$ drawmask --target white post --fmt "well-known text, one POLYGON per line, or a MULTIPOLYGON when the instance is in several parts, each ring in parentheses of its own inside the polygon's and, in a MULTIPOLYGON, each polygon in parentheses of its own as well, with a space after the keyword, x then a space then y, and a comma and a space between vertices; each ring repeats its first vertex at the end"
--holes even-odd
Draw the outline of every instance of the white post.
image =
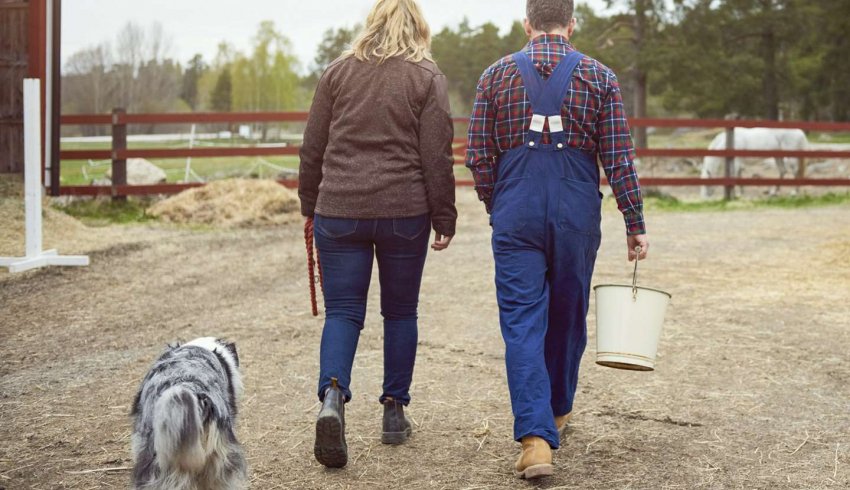
MULTIPOLYGON (((191 155, 187 160, 185 169, 184 182, 188 183, 190 180, 192 170, 191 166, 192 160, 191 155)), ((190 137, 189 144, 189 150, 193 149, 194 145, 195 138, 196 132, 196 124, 192 124, 190 137)))
POLYGON ((41 120, 40 79, 25 79, 24 84, 24 138, 25 160, 25 218, 26 230, 25 257, 17 258, 0 258, 0 267, 7 267, 11 273, 19 272, 52 265, 61 266, 89 266, 89 258, 85 256, 59 256, 56 250, 43 251, 42 236, 42 206, 43 186, 41 158, 41 120))
POLYGON ((42 234, 42 189, 40 130, 41 124, 40 103, 32 103, 40 100, 40 81, 36 79, 25 79, 24 84, 24 146, 25 168, 25 202, 26 242, 26 257, 33 257, 38 255, 43 251, 42 234))

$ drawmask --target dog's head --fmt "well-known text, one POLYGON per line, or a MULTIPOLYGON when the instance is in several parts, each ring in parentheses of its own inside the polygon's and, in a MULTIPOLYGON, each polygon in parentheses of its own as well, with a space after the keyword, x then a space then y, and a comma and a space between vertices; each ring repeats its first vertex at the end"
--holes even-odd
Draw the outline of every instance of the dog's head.
POLYGON ((241 379, 239 357, 235 343, 228 342, 222 339, 213 337, 206 337, 196 339, 184 345, 204 348, 215 354, 223 364, 227 372, 236 395, 238 396, 242 395, 243 387, 241 379))

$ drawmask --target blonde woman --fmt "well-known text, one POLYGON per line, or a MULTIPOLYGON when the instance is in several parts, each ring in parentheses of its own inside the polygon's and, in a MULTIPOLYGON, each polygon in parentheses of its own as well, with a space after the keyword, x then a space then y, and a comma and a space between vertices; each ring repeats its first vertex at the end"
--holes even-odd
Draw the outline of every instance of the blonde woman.
POLYGON ((299 193, 304 217, 314 220, 316 245, 322 261, 326 318, 321 344, 318 396, 322 403, 316 427, 315 456, 326 467, 344 467, 348 459, 345 437, 344 404, 351 400, 351 370, 365 315, 373 264, 377 257, 381 290, 381 310, 384 320, 384 384, 380 400, 384 409, 382 443, 402 444, 412 433, 403 409, 408 405, 418 337, 417 313, 419 290, 432 227, 436 236, 430 248, 438 252, 448 247, 455 232, 456 217, 452 148, 453 131, 445 77, 430 57, 430 30, 416 0, 377 0, 351 50, 330 65, 319 82, 304 137, 301 156, 299 193))

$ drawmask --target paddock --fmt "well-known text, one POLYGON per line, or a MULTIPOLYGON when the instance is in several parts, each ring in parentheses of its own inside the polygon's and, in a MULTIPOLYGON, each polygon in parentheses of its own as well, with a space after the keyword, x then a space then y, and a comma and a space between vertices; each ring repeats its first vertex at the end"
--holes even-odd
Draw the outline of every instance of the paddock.
MULTIPOLYGON (((237 432, 248 454, 253 489, 330 489, 387 487, 466 489, 529 488, 510 474, 519 447, 511 440, 512 424, 495 299, 487 219, 472 190, 458 189, 460 219, 457 238, 449 251, 429 257, 422 292, 419 352, 409 413, 415 422, 415 437, 402 448, 380 444, 382 337, 376 286, 372 290, 371 304, 354 371, 354 399, 347 412, 350 465, 339 472, 323 469, 312 456, 318 350, 322 320, 310 316, 302 232, 298 225, 225 231, 146 225, 92 229, 87 241, 62 244, 69 253, 91 253, 92 267, 78 270, 50 269, 16 276, 0 273, 0 489, 126 489, 129 477, 130 402, 145 371, 167 342, 216 334, 237 341, 247 386, 237 432)), ((674 297, 661 343, 658 371, 651 373, 620 372, 594 365, 595 338, 593 314, 573 423, 556 457, 557 473, 539 488, 611 489, 720 488, 847 488, 850 484, 850 305, 850 211, 846 206, 718 212, 649 212, 651 258, 642 267, 641 282, 671 291, 674 297)), ((594 284, 628 281, 622 220, 610 203, 604 212, 603 239, 594 284)))

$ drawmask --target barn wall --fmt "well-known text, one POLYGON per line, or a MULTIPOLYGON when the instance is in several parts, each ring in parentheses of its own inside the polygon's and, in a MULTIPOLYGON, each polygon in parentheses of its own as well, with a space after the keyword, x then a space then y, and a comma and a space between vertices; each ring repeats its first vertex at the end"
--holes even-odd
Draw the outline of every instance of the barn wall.
POLYGON ((22 81, 28 73, 28 52, 29 2, 24 0, 0 0, 0 173, 18 173, 23 171, 23 123, 22 118, 23 106, 22 81))

